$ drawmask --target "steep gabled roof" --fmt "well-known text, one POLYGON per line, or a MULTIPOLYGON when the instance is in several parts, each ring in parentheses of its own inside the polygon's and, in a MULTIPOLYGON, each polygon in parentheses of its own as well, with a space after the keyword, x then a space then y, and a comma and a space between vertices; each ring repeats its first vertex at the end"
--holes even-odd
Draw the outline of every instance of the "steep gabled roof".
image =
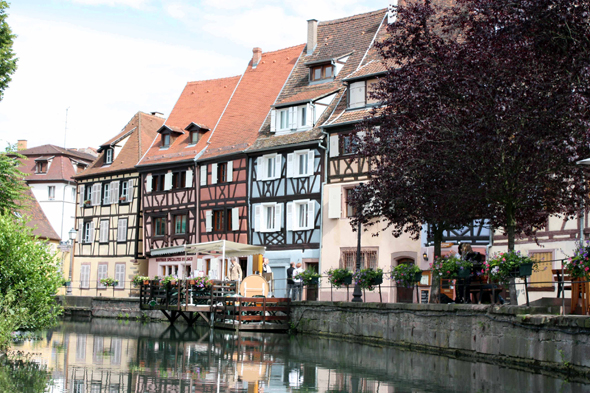
POLYGON ((74 177, 78 179, 114 172, 126 171, 134 168, 138 161, 145 153, 155 137, 158 130, 166 120, 158 116, 149 114, 142 112, 137 112, 122 130, 114 137, 105 143, 101 145, 102 150, 99 157, 85 170, 74 177), (116 145, 124 140, 126 140, 118 154, 113 158, 113 162, 109 165, 105 165, 105 156, 106 152, 104 148, 116 145))
POLYGON ((55 145, 47 144, 19 151, 17 152, 25 156, 42 156, 65 155, 70 156, 80 160, 88 162, 92 162, 97 157, 87 153, 81 152, 76 149, 65 149, 55 145))
POLYGON ((173 143, 166 149, 161 149, 161 135, 157 133, 150 148, 138 164, 139 166, 159 164, 190 160, 194 159, 197 154, 206 147, 208 138, 217 124, 240 80, 240 75, 226 78, 189 82, 185 87, 166 122, 165 126, 173 130, 185 130, 194 123, 205 131, 197 144, 192 146, 189 145, 190 132, 179 135, 173 143))
POLYGON ((262 57, 255 69, 249 64, 236 91, 210 140, 210 144, 201 159, 206 160, 222 155, 243 151, 254 143, 269 113, 271 108, 293 69, 305 45, 300 45, 272 52, 262 53, 262 57))
POLYGON ((22 208, 18 212, 22 216, 31 220, 26 225, 33 228, 33 233, 40 238, 50 240, 61 240, 59 236, 50 223, 32 192, 30 188, 27 187, 25 191, 26 200, 21 203, 22 208))

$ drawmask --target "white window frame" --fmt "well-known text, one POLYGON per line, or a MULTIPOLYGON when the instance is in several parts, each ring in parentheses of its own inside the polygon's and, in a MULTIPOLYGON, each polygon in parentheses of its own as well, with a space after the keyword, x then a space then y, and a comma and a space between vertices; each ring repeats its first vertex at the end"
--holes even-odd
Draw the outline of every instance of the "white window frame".
POLYGON ((127 227, 128 222, 127 218, 120 218, 118 219, 117 232, 117 242, 123 242, 127 241, 127 233, 128 225, 127 227))
POLYGON ((290 115, 291 117, 292 110, 289 106, 288 108, 277 109, 276 118, 276 130, 279 131, 290 130, 291 128, 291 120, 290 115))
POLYGON ((109 221, 111 220, 105 219, 101 220, 100 221, 99 241, 99 243, 108 243, 109 239, 109 221))
POLYGON ((257 180, 263 180, 261 181, 278 179, 281 177, 282 165, 282 155, 274 153, 272 154, 265 155, 257 158, 257 180), (272 169, 272 176, 269 176, 269 165, 272 169))
POLYGON ((293 206, 292 211, 293 217, 291 218, 292 226, 292 230, 310 230, 314 229, 315 225, 315 201, 307 199, 305 200, 299 200, 293 201, 293 206), (305 214, 304 223, 306 225, 301 225, 301 214, 305 214))
POLYGON ((55 200, 55 198, 56 186, 48 186, 48 199, 51 200, 55 200))
POLYGON ((124 198, 124 202, 128 202, 129 200, 129 185, 131 180, 127 180, 129 181, 125 181, 121 182, 121 197, 124 198))
POLYGON ((113 161, 113 153, 114 153, 113 149, 109 148, 105 150, 105 164, 111 164, 113 161))
POLYGON ((287 177, 297 178, 300 177, 308 177, 313 175, 315 170, 315 154, 314 150, 307 149, 305 150, 301 150, 288 154, 287 159, 287 177), (305 160, 306 166, 306 172, 301 174, 300 169, 300 161, 301 159, 305 160))
POLYGON ((282 204, 276 203, 262 203, 260 210, 260 227, 259 225, 260 232, 276 232, 281 230, 282 226, 282 204), (269 223, 273 225, 269 228, 269 223), (269 212, 272 214, 269 216, 269 212))
POLYGON ((91 244, 93 241, 93 234, 94 230, 93 225, 93 221, 85 221, 84 224, 83 243, 87 244, 91 244))
POLYGON ((103 199, 103 204, 109 204, 111 203, 110 196, 111 194, 110 189, 111 185, 110 183, 106 183, 104 184, 103 199))
POLYGON ((362 81, 354 82, 350 84, 349 89, 348 108, 352 109, 359 108, 364 108, 366 105, 366 81, 362 81))

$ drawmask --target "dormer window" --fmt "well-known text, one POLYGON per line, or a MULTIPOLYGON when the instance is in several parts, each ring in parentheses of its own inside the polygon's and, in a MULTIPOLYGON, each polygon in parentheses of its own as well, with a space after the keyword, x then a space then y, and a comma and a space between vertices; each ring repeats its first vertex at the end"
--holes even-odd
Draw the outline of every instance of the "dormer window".
POLYGON ((113 161, 113 149, 111 148, 105 150, 105 164, 111 164, 113 161))
POLYGON ((333 79, 334 75, 334 69, 332 64, 319 65, 318 66, 310 67, 310 81, 314 82, 324 80, 329 80, 333 79))
POLYGON ((190 132, 190 138, 189 143, 190 145, 194 145, 197 144, 200 139, 202 134, 201 132, 197 130, 194 130, 190 132))
POLYGON ((279 131, 278 132, 284 131, 284 132, 292 130, 307 129, 313 127, 313 122, 312 107, 309 103, 305 105, 276 109, 271 112, 271 132, 279 131))
POLYGON ((162 147, 167 148, 170 146, 171 142, 171 135, 169 134, 163 134, 162 137, 162 147))
POLYGON ((364 80, 350 83, 348 91, 348 109, 362 108, 370 105, 374 105, 379 103, 376 99, 370 97, 370 93, 375 89, 378 82, 378 78, 371 78, 373 79, 364 80))
POLYGON ((47 163, 46 161, 36 162, 36 173, 41 174, 42 174, 46 173, 47 169, 47 163))

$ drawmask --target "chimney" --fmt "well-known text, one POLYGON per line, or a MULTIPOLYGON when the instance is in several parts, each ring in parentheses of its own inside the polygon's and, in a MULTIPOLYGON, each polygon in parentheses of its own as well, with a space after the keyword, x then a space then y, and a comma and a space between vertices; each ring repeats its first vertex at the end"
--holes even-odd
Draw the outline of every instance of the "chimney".
POLYGON ((397 16, 397 10, 399 5, 404 5, 405 1, 403 0, 394 0, 388 7, 387 15, 388 19, 388 24, 392 24, 396 22, 397 16), (400 3, 402 4, 397 4, 400 3))
POLYGON ((161 112, 155 111, 153 111, 149 113, 153 116, 155 116, 160 118, 164 118, 164 114, 161 112))
POLYGON ((18 140, 17 143, 17 150, 21 151, 22 150, 26 150, 27 148, 27 140, 18 140))
POLYGON ((257 47, 256 47, 254 48, 253 48, 252 67, 252 68, 256 68, 259 63, 261 60, 262 55, 262 51, 261 48, 257 47))
POLYGON ((317 45, 317 29, 318 21, 315 19, 311 19, 306 22, 308 22, 307 37, 307 55, 311 55, 316 47, 317 45))

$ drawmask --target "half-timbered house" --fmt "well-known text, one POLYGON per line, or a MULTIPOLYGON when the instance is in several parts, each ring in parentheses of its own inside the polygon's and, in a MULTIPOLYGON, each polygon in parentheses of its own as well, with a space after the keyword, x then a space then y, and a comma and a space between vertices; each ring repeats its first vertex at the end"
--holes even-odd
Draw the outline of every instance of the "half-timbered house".
POLYGON ((198 205, 196 160, 204 151, 212 134, 237 87, 241 76, 227 78, 190 82, 185 87, 166 122, 160 127, 152 144, 137 166, 141 176, 143 186, 142 199, 142 209, 145 221, 144 232, 144 251, 149 260, 149 273, 150 277, 170 275, 186 276, 194 270, 208 272, 208 266, 198 265, 196 256, 185 257, 182 245, 198 243, 197 211, 198 205))
MULTIPOLYGON (((388 21, 385 9, 373 14, 373 28, 370 32, 369 43, 364 46, 363 57, 352 70, 342 77, 344 92, 335 109, 328 120, 322 124, 322 129, 328 134, 327 153, 327 180, 323 190, 323 223, 321 256, 322 270, 341 267, 355 271, 357 256, 357 232, 353 232, 349 219, 355 215, 355 211, 348 203, 350 193, 359 183, 367 180, 371 161, 357 156, 355 141, 356 125, 366 117, 379 104, 370 95, 370 91, 378 80, 386 71, 385 65, 381 62, 373 45, 384 34, 388 21)), ((364 232, 361 237, 361 268, 381 268, 385 271, 389 271, 391 267, 401 263, 422 263, 422 258, 418 256, 421 242, 412 240, 406 235, 396 238, 389 232, 382 232, 378 237, 372 236, 373 232, 382 228, 382 224, 378 224, 378 228, 373 227, 371 232, 364 232)), ((383 301, 412 301, 412 292, 402 289, 388 288, 383 294, 383 301)), ((347 291, 335 291, 332 298, 342 300, 346 298, 347 291)), ((379 295, 375 293, 367 293, 367 301, 379 300, 379 295)), ((320 299, 330 299, 330 291, 320 292, 320 299)), ((352 34, 348 38, 353 41, 359 39, 352 34)))
POLYGON ((77 243, 75 247, 75 263, 72 275, 72 295, 95 296, 107 288, 99 282, 104 278, 117 279, 118 284, 114 289, 119 297, 128 297, 132 279, 136 274, 147 274, 147 265, 143 251, 143 244, 141 194, 141 186, 135 165, 143 154, 164 122, 164 118, 155 113, 149 114, 138 112, 123 129, 119 134, 99 147, 100 156, 85 170, 74 177, 78 182, 78 201, 76 209, 76 227, 78 232, 77 243))
MULTIPOLYGON (((323 212, 322 205, 322 187, 325 181, 326 169, 325 165, 327 145, 321 127, 332 114, 339 103, 346 100, 344 78, 356 70, 363 61, 377 32, 381 27, 386 10, 372 12, 326 22, 308 20, 307 45, 282 93, 272 107, 269 121, 261 131, 255 144, 248 149, 251 166, 250 198, 252 219, 250 224, 251 244, 267 246, 267 255, 274 274, 277 294, 283 293, 285 286, 286 270, 291 262, 301 262, 305 268, 320 270, 320 250, 322 243, 323 212)), ((328 254, 332 259, 334 254, 332 249, 328 254)))
MULTIPOLYGON (((241 243, 249 243, 248 224, 248 185, 250 169, 245 150, 254 143, 269 114, 270 107, 276 100, 302 52, 304 44, 276 51, 263 53, 260 48, 254 48, 253 57, 245 72, 235 93, 211 138, 209 146, 204 154, 198 159, 199 173, 199 242, 219 240, 228 240, 241 243)), ((252 257, 240 258, 240 264, 245 276, 262 268, 253 262, 252 257)), ((226 272, 220 272, 221 266, 218 259, 211 270, 212 275, 221 278, 226 272)))

